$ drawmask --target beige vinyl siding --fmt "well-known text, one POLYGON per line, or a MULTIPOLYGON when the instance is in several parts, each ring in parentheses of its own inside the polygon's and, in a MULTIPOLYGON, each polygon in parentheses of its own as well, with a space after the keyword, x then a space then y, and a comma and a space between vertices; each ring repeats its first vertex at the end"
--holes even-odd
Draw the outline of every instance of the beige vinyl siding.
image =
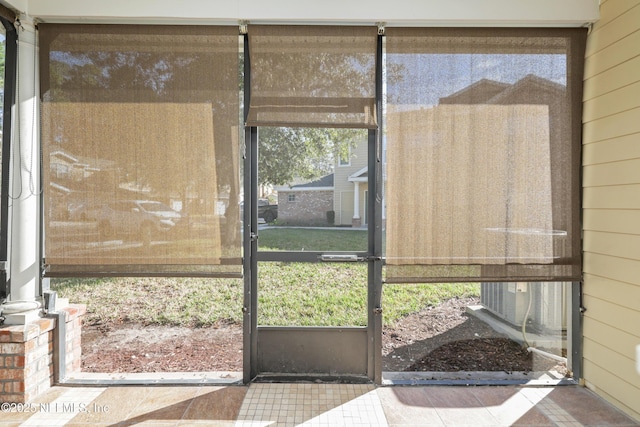
POLYGON ((584 230, 595 231, 600 231, 612 233, 629 233, 635 235, 640 233, 640 210, 599 210, 593 209, 585 219, 583 224, 584 230))
MULTIPOLYGON (((351 149, 351 163, 347 166, 340 166, 336 163, 334 179, 334 189, 335 193, 334 202, 334 209, 336 212, 336 222, 342 225, 351 225, 353 214, 353 196, 354 186, 353 182, 348 181, 348 177, 367 166, 368 157, 367 156, 367 140, 365 139, 351 149), (351 196, 350 202, 344 199, 351 196)), ((364 222, 365 205, 364 204, 364 192, 367 188, 367 182, 361 182, 359 186, 360 196, 360 216, 364 222)))
POLYGON ((339 193, 336 192, 335 194, 340 196, 333 199, 339 199, 339 205, 337 209, 336 221, 341 225, 348 225, 352 224, 353 212, 354 205, 353 204, 353 190, 351 191, 342 191, 339 193))
POLYGON ((617 89, 602 95, 597 98, 585 101, 584 106, 583 117, 585 121, 589 121, 630 110, 637 108, 637 100, 640 99, 640 81, 636 83, 617 89))
POLYGON ((584 186, 600 186, 625 185, 634 181, 640 168, 640 158, 625 160, 601 164, 591 165, 585 165, 583 171, 585 175, 584 186))
POLYGON ((602 397, 610 402, 628 414, 633 417, 637 417, 637 400, 633 401, 633 397, 637 390, 637 385, 631 384, 625 379, 616 379, 615 383, 611 381, 612 373, 600 365, 594 363, 589 360, 585 360, 584 365, 584 370, 589 372, 593 380, 588 386, 602 397), (624 398, 622 401, 617 398, 621 396, 624 398), (594 384, 598 384, 598 387, 594 387, 594 384))
MULTIPOLYGON (((591 231, 585 236, 584 243, 584 250, 592 253, 636 260, 640 258, 640 235, 623 234, 617 234, 606 232, 591 231)), ((640 324, 637 325, 640 329, 640 324)))
MULTIPOLYGON (((585 287, 589 288, 593 286, 591 281, 596 277, 586 277, 589 276, 596 276, 613 279, 624 283, 626 289, 634 289, 639 286, 637 282, 638 278, 637 272, 640 271, 640 261, 636 260, 586 252, 584 259, 585 287)), ((637 336, 638 325, 629 325, 629 331, 632 332, 635 328, 637 336)), ((632 303, 637 306, 637 301, 632 303)))
MULTIPOLYGON (((602 143, 594 143, 583 146, 583 161, 586 166, 598 163, 603 163, 612 162, 629 159, 635 159, 640 157, 640 144, 638 144, 638 138, 637 133, 618 137, 613 140, 606 141, 602 143)), ((640 68, 640 61, 637 66, 640 68)))
POLYGON ((583 126, 583 168, 584 288, 583 375, 586 385, 640 421, 640 374, 636 370, 636 346, 640 345, 640 0, 609 0, 601 2, 601 18, 594 26, 588 38, 585 67, 583 126))
POLYGON ((588 79, 593 83, 584 87, 584 100, 590 100, 595 97, 608 93, 615 89, 627 86, 636 81, 632 73, 636 70, 640 63, 640 57, 628 60, 628 61, 618 65, 614 68, 609 69, 588 79))

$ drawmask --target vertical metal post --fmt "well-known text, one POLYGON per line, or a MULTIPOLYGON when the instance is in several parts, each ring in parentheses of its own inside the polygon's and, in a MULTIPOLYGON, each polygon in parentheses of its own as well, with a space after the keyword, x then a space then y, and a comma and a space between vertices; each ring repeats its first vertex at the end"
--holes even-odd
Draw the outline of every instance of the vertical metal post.
POLYGON ((570 311, 570 324, 568 330, 570 334, 570 352, 569 356, 570 364, 568 367, 573 373, 573 377, 577 382, 582 378, 582 342, 583 324, 582 287, 582 282, 576 281, 571 283, 570 302, 569 301, 570 311))
POLYGON ((250 219, 251 233, 250 238, 251 250, 250 254, 251 258, 250 292, 251 306, 251 376, 253 379, 258 373, 258 321, 257 317, 258 295, 258 255, 258 202, 258 129, 253 126, 250 130, 251 148, 250 146, 251 158, 251 188, 250 219))
POLYGON ((8 230, 9 226, 8 219, 10 168, 12 125, 13 112, 15 105, 16 79, 17 63, 17 42, 18 38, 16 29, 13 25, 4 19, 0 19, 5 28, 5 64, 4 87, 3 122, 2 147, 2 171, 0 197, 0 265, 0 299, 8 297, 7 280, 8 276, 6 271, 8 258, 8 230))
POLYGON ((382 383, 382 309, 381 305, 382 287, 382 169, 382 121, 383 117, 382 110, 382 70, 383 30, 378 34, 376 57, 376 109, 378 129, 369 131, 368 187, 369 191, 368 208, 370 212, 368 230, 369 244, 368 251, 371 256, 368 269, 368 336, 369 340, 368 353, 368 377, 378 384, 382 383))
MULTIPOLYGON (((253 127, 245 127, 245 144, 243 170, 244 181, 243 220, 243 247, 244 293, 243 316, 243 383, 249 383, 257 373, 257 239, 257 205, 253 202, 257 200, 257 129, 253 127)), ((250 78, 250 61, 248 37, 245 33, 243 39, 244 69, 244 117, 245 123, 247 118, 251 95, 250 78)))

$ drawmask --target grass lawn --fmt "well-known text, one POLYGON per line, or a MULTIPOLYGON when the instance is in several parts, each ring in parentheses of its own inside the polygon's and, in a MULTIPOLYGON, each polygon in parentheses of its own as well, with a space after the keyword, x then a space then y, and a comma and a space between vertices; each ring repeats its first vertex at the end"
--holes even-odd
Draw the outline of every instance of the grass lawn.
POLYGON ((367 231, 363 230, 354 230, 349 228, 341 229, 316 229, 284 228, 272 227, 259 231, 259 250, 284 251, 299 251, 303 250, 320 251, 366 251, 368 240, 367 231))
MULTIPOLYGON (((163 278, 109 278, 105 279, 51 279, 51 287, 62 297, 88 306, 87 321, 91 323, 133 322, 145 324, 200 326, 242 322, 243 279, 163 278)), ((367 319, 367 265, 362 263, 335 264, 318 264, 263 262, 259 264, 258 323, 264 325, 365 326, 367 319)), ((383 286, 384 324, 391 324, 406 315, 451 298, 479 295, 479 284, 396 284, 383 286)), ((366 250, 366 232, 345 230, 269 229, 260 231, 260 246, 273 250, 298 250, 302 248, 330 250, 366 250)))

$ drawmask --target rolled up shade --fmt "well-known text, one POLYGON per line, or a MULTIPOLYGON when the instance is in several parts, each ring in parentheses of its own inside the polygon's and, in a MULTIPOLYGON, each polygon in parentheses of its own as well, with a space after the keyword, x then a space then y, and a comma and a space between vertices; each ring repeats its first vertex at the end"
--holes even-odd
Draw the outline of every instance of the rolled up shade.
POLYGON ((1 17, 12 23, 16 22, 16 15, 14 11, 10 9, 5 6, 0 4, 0 17, 1 17))
POLYGON ((320 127, 349 128, 373 128, 377 127, 375 105, 375 67, 377 32, 375 27, 295 26, 258 26, 249 26, 249 46, 251 70, 251 96, 246 126, 320 127))
POLYGON ((581 276, 580 211, 580 134, 582 61, 585 36, 582 30, 452 29, 387 28, 388 107, 387 111, 386 254, 386 281, 394 282, 554 280, 577 280, 581 276))
POLYGON ((238 85, 239 43, 236 27, 201 27, 74 25, 39 24, 41 83, 46 275, 57 276, 74 274, 95 275, 187 275, 241 276, 241 265, 239 159, 238 147, 239 109, 238 85))

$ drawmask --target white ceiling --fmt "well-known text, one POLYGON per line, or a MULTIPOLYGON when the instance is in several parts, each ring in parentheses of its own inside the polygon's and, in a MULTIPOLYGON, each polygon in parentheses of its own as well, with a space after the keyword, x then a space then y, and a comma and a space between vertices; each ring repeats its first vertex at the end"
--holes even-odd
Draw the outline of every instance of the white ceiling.
POLYGON ((575 27, 595 22, 599 15, 599 0, 321 0, 108 0, 0 0, 0 2, 37 20, 48 22, 92 22, 121 23, 125 22, 195 24, 237 24, 240 20, 255 23, 318 24, 342 24, 373 25, 381 21, 390 26, 554 26, 575 27))

